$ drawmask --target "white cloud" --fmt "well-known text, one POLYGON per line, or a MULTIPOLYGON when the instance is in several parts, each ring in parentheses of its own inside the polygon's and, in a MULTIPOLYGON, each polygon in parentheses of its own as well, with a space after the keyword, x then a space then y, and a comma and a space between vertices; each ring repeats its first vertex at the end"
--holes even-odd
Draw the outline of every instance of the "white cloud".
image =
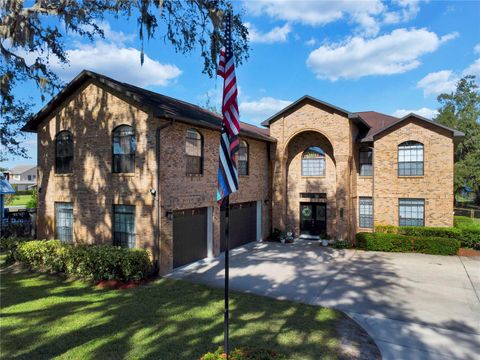
POLYGON ((422 108, 414 110, 400 109, 395 111, 392 115, 400 118, 405 116, 411 113, 414 113, 429 119, 432 119, 436 117, 438 113, 438 111, 434 109, 431 109, 426 107, 422 107, 422 108))
POLYGON ((434 52, 443 43, 452 38, 455 34, 449 34, 440 38, 436 34, 425 29, 401 29, 395 30, 388 34, 371 39, 366 39, 362 37, 353 37, 342 43, 324 45, 311 52, 307 60, 307 64, 319 79, 327 79, 334 81, 341 78, 350 79, 356 79, 371 75, 386 75, 402 73, 418 67, 421 63, 419 59, 423 54, 434 52))
POLYGON ((475 45, 474 48, 474 53, 480 55, 480 43, 479 43, 475 45))
POLYGON ((391 2, 398 6, 398 10, 389 11, 384 14, 384 18, 383 22, 387 24, 394 24, 408 21, 414 18, 418 13, 420 9, 419 6, 419 0, 397 0, 391 2))
POLYGON ((313 46, 315 45, 317 41, 316 39, 312 37, 313 38, 311 38, 304 43, 309 46, 313 46))
POLYGON ((265 33, 263 33, 256 29, 254 25, 250 23, 245 23, 248 29, 249 33, 249 41, 256 43, 269 43, 286 42, 288 35, 291 31, 291 26, 287 23, 281 27, 275 27, 271 30, 265 33))
POLYGON ((67 56, 70 62, 68 65, 63 65, 58 62, 52 61, 51 66, 54 71, 64 80, 69 81, 83 69, 92 70, 122 81, 134 84, 141 87, 154 85, 161 86, 166 86, 181 74, 181 70, 177 66, 169 64, 163 64, 158 61, 151 58, 146 54, 143 66, 140 65, 140 51, 131 47, 125 47, 119 44, 111 43, 107 43, 103 41, 99 41, 94 44, 80 44, 77 48, 67 50, 67 56))
POLYGON ((477 82, 479 82, 480 84, 480 58, 479 58, 475 60, 475 62, 468 66, 462 73, 463 76, 468 75, 475 75, 476 77, 477 82))
POLYGON ((434 72, 430 73, 420 80, 417 84, 417 88, 423 89, 424 96, 440 94, 441 93, 448 93, 455 90, 456 84, 458 80, 458 76, 454 72, 450 70, 441 70, 443 71, 434 72))
POLYGON ((292 103, 291 101, 278 99, 271 97, 263 97, 258 100, 248 101, 240 101, 239 108, 241 118, 246 120, 250 120, 256 122, 262 121, 273 115, 277 112, 284 108, 292 103))
POLYGON ((382 24, 390 24, 408 21, 415 17, 419 10, 419 0, 398 0, 391 2, 382 2, 381 0, 359 1, 344 0, 336 1, 317 1, 299 0, 295 1, 287 0, 244 0, 245 7, 250 14, 254 16, 266 15, 277 20, 281 20, 313 26, 320 26, 341 20, 346 20, 356 25, 361 33, 367 36, 375 36, 378 32, 382 24))

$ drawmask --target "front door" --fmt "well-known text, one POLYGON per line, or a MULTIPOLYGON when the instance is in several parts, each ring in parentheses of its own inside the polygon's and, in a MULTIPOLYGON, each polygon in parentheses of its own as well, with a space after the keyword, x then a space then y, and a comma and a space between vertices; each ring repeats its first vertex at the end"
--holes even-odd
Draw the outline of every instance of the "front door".
POLYGON ((326 234, 326 203, 300 203, 300 230, 302 235, 323 236, 326 234))

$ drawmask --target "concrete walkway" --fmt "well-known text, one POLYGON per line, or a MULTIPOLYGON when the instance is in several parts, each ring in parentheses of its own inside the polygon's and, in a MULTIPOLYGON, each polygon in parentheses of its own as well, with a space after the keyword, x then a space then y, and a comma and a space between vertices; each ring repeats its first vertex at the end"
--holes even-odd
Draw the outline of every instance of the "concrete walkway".
MULTIPOLYGON (((311 304, 336 308, 345 312, 366 329, 376 342, 385 359, 480 359, 480 258, 453 257, 416 254, 403 254, 341 250, 320 247, 316 242, 300 241, 294 244, 257 243, 233 250, 231 258, 231 289, 311 304)), ((224 277, 222 257, 209 261, 201 261, 176 271, 169 276, 219 287, 223 286, 224 277)))

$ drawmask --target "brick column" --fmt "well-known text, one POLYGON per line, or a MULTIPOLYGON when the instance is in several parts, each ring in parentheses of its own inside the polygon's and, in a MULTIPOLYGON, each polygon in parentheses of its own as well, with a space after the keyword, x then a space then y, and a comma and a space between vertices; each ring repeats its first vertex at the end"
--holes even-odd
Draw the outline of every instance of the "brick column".
POLYGON ((337 232, 336 234, 337 238, 343 240, 348 239, 349 235, 350 204, 349 198, 350 196, 350 169, 349 164, 350 156, 346 155, 335 155, 336 165, 336 206, 337 232), (341 215, 343 210, 343 216, 341 215))

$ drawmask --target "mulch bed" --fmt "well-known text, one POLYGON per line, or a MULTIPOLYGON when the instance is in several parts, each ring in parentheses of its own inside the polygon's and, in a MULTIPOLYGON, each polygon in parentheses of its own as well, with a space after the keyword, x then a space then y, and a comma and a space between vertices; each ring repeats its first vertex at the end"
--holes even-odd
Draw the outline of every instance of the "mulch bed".
POLYGON ((458 256, 468 256, 466 257, 480 256, 480 250, 476 250, 471 248, 460 248, 457 253, 458 256))
POLYGON ((157 279, 157 277, 151 277, 149 278, 137 281, 132 281, 126 282, 118 280, 102 280, 95 283, 95 286, 101 289, 106 289, 125 290, 135 288, 139 286, 148 284, 153 281, 157 279))

